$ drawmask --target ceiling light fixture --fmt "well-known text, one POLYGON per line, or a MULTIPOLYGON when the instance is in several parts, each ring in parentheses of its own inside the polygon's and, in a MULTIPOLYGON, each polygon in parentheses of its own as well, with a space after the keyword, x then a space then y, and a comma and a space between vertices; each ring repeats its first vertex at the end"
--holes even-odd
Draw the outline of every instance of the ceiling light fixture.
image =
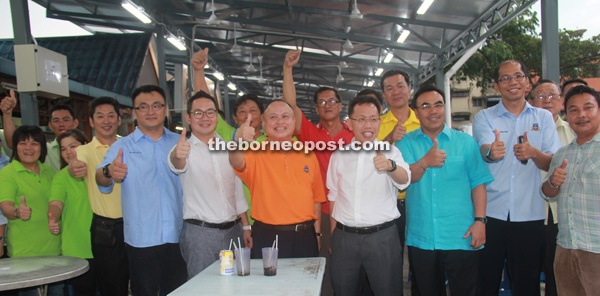
POLYGON ((349 39, 346 39, 345 43, 343 44, 343 48, 347 50, 350 50, 354 48, 353 44, 352 43, 349 39))
POLYGON ((424 0, 421 5, 417 11, 417 14, 422 15, 426 13, 426 12, 434 1, 435 0, 424 0))
POLYGON ((373 86, 375 81, 371 79, 368 79, 366 86, 368 87, 372 87, 373 86))
POLYGON ((410 34, 410 31, 406 29, 403 29, 400 34, 399 38, 397 40, 398 43, 404 43, 407 38, 410 34))
POLYGON ((362 19, 363 17, 363 16, 357 6, 357 0, 354 0, 354 4, 353 9, 350 15, 350 18, 353 19, 362 19))
POLYGON ((224 79, 224 77, 222 73, 218 71, 215 71, 213 74, 214 77, 221 81, 225 80, 224 79))
POLYGON ((174 36, 176 35, 170 34, 167 38, 168 41, 178 49, 181 51, 185 51, 187 48, 183 38, 179 37, 174 36))
POLYGON ((137 5, 129 0, 123 0, 121 4, 123 8, 124 8, 138 19, 145 24, 148 24, 152 22, 149 16, 145 11, 143 7, 137 5))
POLYGON ((382 68, 377 68, 374 74, 375 76, 379 76, 383 73, 384 69, 382 68))
POLYGON ((244 95, 245 93, 242 91, 241 91, 238 93, 238 97, 239 95, 240 97, 244 95))
POLYGON ((388 52, 388 53, 384 59, 383 62, 385 63, 389 63, 393 58, 393 54, 392 52, 388 52))
POLYGON ((230 82, 229 82, 227 86, 230 90, 235 91, 237 90, 237 86, 234 83, 230 82))

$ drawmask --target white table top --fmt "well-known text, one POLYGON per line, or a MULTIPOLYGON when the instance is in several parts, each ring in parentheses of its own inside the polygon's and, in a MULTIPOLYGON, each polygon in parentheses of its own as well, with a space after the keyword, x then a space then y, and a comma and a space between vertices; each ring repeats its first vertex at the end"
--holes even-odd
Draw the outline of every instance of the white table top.
POLYGON ((237 276, 237 271, 232 275, 225 276, 219 274, 219 261, 217 261, 169 295, 193 295, 254 296, 252 295, 261 296, 268 295, 272 296, 283 295, 298 295, 309 296, 311 295, 320 296, 326 260, 324 257, 315 257, 311 258, 287 258, 278 260, 277 276, 264 276, 262 259, 251 259, 251 274, 248 276, 237 276))
POLYGON ((64 256, 39 256, 37 257, 25 257, 0 259, 0 291, 17 289, 35 286, 39 286, 72 278, 87 272, 89 268, 87 260, 74 257, 64 256))

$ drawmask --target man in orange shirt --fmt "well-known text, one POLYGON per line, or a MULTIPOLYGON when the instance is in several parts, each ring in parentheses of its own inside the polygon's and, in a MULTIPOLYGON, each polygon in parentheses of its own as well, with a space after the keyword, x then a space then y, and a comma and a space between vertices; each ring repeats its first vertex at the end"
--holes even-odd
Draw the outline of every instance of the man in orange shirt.
POLYGON ((317 257, 321 233, 321 203, 325 202, 326 198, 318 162, 314 154, 297 151, 291 149, 295 127, 295 120, 294 111, 289 104, 281 100, 273 100, 266 108, 262 119, 267 138, 263 143, 264 150, 249 150, 245 152, 238 150, 229 152, 230 163, 245 184, 250 188, 252 199, 252 205, 251 216, 255 221, 253 228, 253 241, 252 258, 262 258, 261 250, 264 247, 271 247, 276 236, 279 235, 279 258, 317 257), (278 146, 284 147, 288 145, 290 149, 273 149, 278 146))

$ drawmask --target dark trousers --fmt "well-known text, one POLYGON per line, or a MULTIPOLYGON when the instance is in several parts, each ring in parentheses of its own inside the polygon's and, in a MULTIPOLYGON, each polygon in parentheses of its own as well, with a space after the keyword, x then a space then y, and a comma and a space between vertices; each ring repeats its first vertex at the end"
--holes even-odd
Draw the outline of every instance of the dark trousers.
POLYGON ((479 251, 459 250, 425 250, 410 246, 408 246, 408 255, 412 261, 416 284, 419 290, 423 295, 438 296, 446 296, 446 290, 445 279, 448 278, 451 295, 471 296, 475 296, 477 292, 479 261, 479 251))
POLYGON ((187 272, 185 262, 181 255, 179 243, 169 243, 161 245, 141 248, 137 248, 127 244, 127 250, 129 261, 132 294, 135 296, 139 295, 146 296, 166 295, 185 283, 187 279, 187 272))
POLYGON ((75 296, 96 296, 97 292, 97 288, 95 260, 93 259, 87 259, 89 266, 89 270, 85 273, 81 275, 70 280, 71 285, 73 289, 75 296))
POLYGON ((497 296, 499 292, 501 279, 505 260, 506 260, 511 283, 511 292, 513 296, 529 296, 540 295, 540 277, 543 258, 544 230, 543 220, 522 222, 513 222, 500 220, 488 217, 488 222, 486 226, 486 243, 480 254, 480 287, 483 296, 497 296))
POLYGON ((331 240, 332 252, 331 257, 330 272, 332 283, 336 296, 357 295, 359 274, 361 266, 364 268, 374 294, 379 296, 398 295, 402 293, 403 282, 399 280, 402 276, 402 249, 394 224, 393 226, 371 234, 359 234, 346 232, 340 229, 335 229, 331 240))
POLYGON ((321 241, 321 248, 319 251, 319 257, 325 257, 327 266, 326 267, 324 274, 321 291, 321 296, 332 296, 334 295, 332 286, 331 285, 330 274, 329 270, 330 260, 330 252, 329 254, 330 246, 331 229, 330 220, 330 215, 322 212, 321 223, 321 230, 322 234, 321 241))
POLYGON ((545 277, 545 296, 557 296, 557 291, 554 270, 554 263, 556 248, 556 242, 558 231, 558 225, 554 224, 554 220, 550 208, 548 208, 548 223, 545 227, 545 233, 546 237, 545 242, 544 261, 543 270, 545 277))
POLYGON ((277 235, 279 236, 278 247, 279 248, 278 255, 279 258, 292 258, 317 257, 319 253, 318 250, 318 244, 315 231, 313 226, 308 227, 305 231, 284 231, 272 229, 260 221, 255 220, 252 231, 253 243, 253 247, 251 251, 251 258, 258 259, 262 259, 262 248, 267 247, 272 247, 277 235))
POLYGON ((95 273, 98 289, 102 296, 128 296, 129 272, 127 256, 124 239, 123 224, 122 219, 113 219, 107 218, 94 214, 91 226, 91 237, 92 251, 95 263, 95 273), (99 240, 100 235, 96 233, 96 226, 103 223, 108 224, 114 224, 113 244, 103 242, 99 240))

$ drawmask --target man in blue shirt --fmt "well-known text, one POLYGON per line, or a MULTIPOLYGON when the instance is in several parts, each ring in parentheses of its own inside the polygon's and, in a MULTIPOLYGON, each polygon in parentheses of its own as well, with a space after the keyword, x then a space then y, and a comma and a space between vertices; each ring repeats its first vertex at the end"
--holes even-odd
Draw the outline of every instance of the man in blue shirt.
POLYGON ((168 294, 186 281, 187 275, 185 263, 180 253, 179 238, 183 223, 182 204, 182 192, 179 177, 169 169, 167 162, 168 155, 172 147, 176 145, 180 135, 171 132, 164 127, 167 110, 164 90, 155 85, 146 85, 135 90, 132 95, 134 115, 139 125, 133 133, 116 141, 108 150, 103 161, 97 168, 96 179, 99 189, 103 192, 110 192, 115 182, 122 182, 122 206, 124 225, 124 233, 130 269, 131 288, 134 295, 161 295, 168 294))
POLYGON ((488 198, 487 208, 486 243, 480 258, 480 286, 483 295, 498 295, 503 268, 506 260, 511 283, 511 291, 513 295, 540 295, 539 280, 543 257, 545 206, 539 191, 541 183, 540 170, 547 171, 553 154, 561 146, 552 114, 546 110, 534 107, 525 101, 525 97, 530 88, 526 67, 519 61, 510 60, 500 63, 494 74, 495 88, 502 96, 501 102, 494 106, 480 111, 475 117, 473 125, 474 137, 480 147, 480 151, 495 179, 487 188, 488 198))
POLYGON ((479 153, 479 147, 473 138, 467 134, 450 129, 445 124, 445 109, 444 93, 433 86, 423 86, 414 96, 413 109, 421 124, 420 128, 405 135, 404 140, 395 142, 409 164, 413 177, 406 196, 407 216, 407 242, 409 258, 413 267, 413 278, 419 292, 425 295, 445 295, 445 276, 447 274, 451 295, 476 295, 478 279, 479 255, 478 249, 485 243, 486 203, 486 195, 485 185, 493 181, 493 177, 479 153))

